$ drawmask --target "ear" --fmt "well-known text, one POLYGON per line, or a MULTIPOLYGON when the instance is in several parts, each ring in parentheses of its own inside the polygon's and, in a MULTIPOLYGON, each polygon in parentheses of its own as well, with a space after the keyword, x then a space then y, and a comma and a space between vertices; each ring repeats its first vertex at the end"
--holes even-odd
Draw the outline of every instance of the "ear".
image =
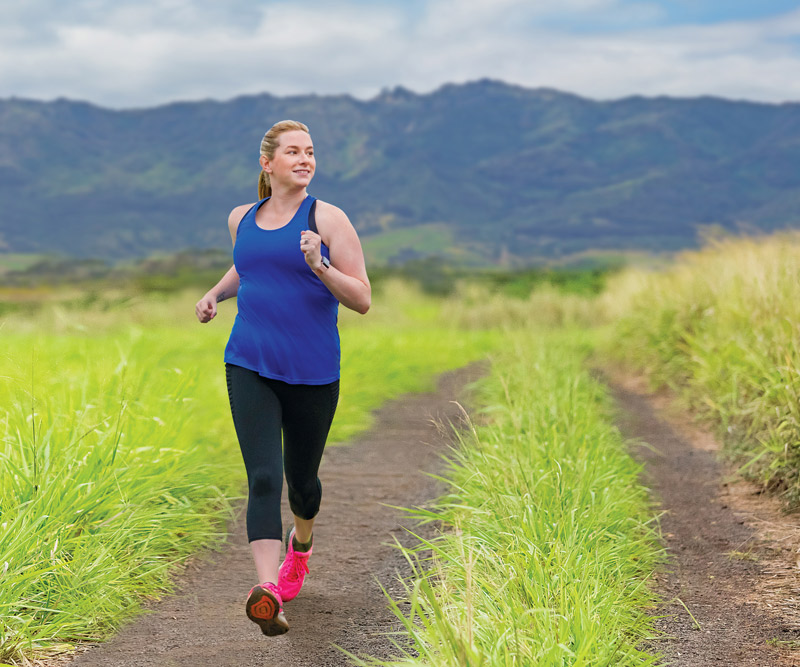
POLYGON ((265 155, 261 155, 259 159, 259 162, 262 167, 262 169, 266 171, 267 173, 271 173, 271 168, 269 159, 265 155))

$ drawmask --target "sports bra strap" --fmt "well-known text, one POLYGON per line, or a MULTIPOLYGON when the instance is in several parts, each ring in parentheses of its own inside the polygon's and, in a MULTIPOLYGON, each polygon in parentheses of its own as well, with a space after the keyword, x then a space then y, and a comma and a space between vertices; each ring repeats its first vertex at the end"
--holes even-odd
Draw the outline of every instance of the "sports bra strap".
POLYGON ((315 211, 317 200, 315 199, 312 203, 309 210, 308 219, 308 229, 315 233, 318 233, 315 216, 315 211))

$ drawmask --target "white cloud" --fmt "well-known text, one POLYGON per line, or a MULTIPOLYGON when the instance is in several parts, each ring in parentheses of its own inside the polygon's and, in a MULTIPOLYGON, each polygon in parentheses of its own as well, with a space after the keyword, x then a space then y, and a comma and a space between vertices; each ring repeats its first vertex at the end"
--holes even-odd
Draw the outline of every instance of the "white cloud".
POLYGON ((79 0, 69 14, 53 2, 50 23, 39 24, 41 39, 26 38, 35 27, 30 9, 0 9, 0 94, 49 99, 59 96, 86 99, 111 107, 144 106, 180 99, 227 98, 244 93, 348 93, 367 98, 387 86, 401 85, 425 93, 444 83, 490 77, 527 86, 548 86, 602 99, 634 94, 686 96, 704 94, 769 101, 800 100, 800 46, 800 11, 757 21, 658 27, 661 10, 656 3, 619 0, 495 0, 430 0, 415 14, 414 5, 376 3, 318 4, 270 3, 161 0, 144 5, 127 1, 79 0))

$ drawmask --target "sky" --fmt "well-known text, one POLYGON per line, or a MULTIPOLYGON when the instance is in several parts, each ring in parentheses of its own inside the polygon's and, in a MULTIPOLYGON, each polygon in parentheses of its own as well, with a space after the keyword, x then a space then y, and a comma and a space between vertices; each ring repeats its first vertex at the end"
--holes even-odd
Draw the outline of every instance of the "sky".
POLYGON ((364 100, 399 85, 422 94, 444 85, 489 78, 529 87, 550 87, 595 99, 614 99, 630 95, 690 97, 708 95, 765 102, 800 101, 800 1, 790 0, 345 0, 339 1, 179 0, 4 0, 0 5, 0 96, 50 100, 63 96, 112 108, 148 107, 181 100, 228 99, 245 94, 348 94, 364 100))

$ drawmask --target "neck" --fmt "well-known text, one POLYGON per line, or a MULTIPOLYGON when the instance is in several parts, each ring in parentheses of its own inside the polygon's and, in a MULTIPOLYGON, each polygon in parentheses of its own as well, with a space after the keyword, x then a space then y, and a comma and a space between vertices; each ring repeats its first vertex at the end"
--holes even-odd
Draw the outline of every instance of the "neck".
POLYGON ((306 188, 295 189, 273 188, 270 197, 271 206, 276 207, 281 209, 286 208, 296 208, 307 196, 306 188))

